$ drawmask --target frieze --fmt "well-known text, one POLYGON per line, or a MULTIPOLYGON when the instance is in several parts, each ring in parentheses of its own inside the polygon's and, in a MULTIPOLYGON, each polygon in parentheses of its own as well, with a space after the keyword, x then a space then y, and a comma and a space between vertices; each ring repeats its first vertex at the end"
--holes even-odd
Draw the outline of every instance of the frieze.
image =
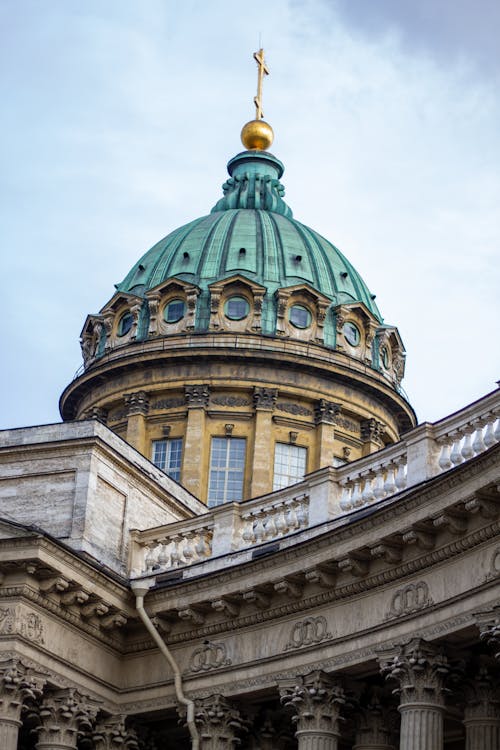
POLYGON ((225 643, 217 643, 206 641, 193 651, 190 659, 189 672, 196 673, 209 671, 231 665, 232 661, 227 656, 227 649, 225 643))
POLYGON ((325 617, 321 616, 315 617, 308 617, 294 624, 291 633, 289 642, 285 645, 285 650, 295 649, 318 643, 328 638, 332 638, 332 634, 328 630, 328 626, 325 617))
POLYGON ((337 427, 341 427, 353 433, 358 433, 359 435, 360 430, 359 426, 355 423, 345 417, 337 416, 335 422, 337 427))
POLYGON ((276 408, 281 411, 295 415, 301 415, 309 417, 313 416, 312 410, 305 407, 301 405, 290 402, 279 402, 276 404, 276 408))
MULTIPOLYGON (((232 620, 206 625, 198 629, 172 635, 169 640, 170 643, 178 643, 205 635, 210 636, 219 634, 235 627, 244 627, 275 619, 295 613, 299 613, 305 609, 324 605, 334 601, 339 601, 418 572, 433 564, 448 560, 452 557, 496 536, 500 530, 500 524, 496 523, 485 529, 481 529, 472 534, 466 539, 454 542, 449 545, 424 556, 390 568, 373 576, 330 590, 326 590, 311 597, 302 599, 298 601, 289 601, 287 604, 264 611, 257 612, 232 620)), ((218 583, 227 582, 227 578, 223 574, 211 579, 211 584, 207 581, 196 586, 199 591, 207 585, 212 586, 218 583)), ((191 581, 191 586, 195 589, 195 582, 191 581)), ((251 571, 247 571, 247 575, 251 575, 251 571)))
POLYGON ((184 397, 179 397, 175 398, 171 398, 157 399, 151 404, 154 409, 169 409, 184 406, 186 402, 184 397))
POLYGON ((494 549, 490 562, 490 568, 486 576, 486 582, 494 580, 500 576, 500 545, 494 549))
POLYGON ((213 396, 210 400, 211 404, 223 406, 233 407, 250 406, 252 401, 244 397, 236 396, 213 396))
POLYGON ((429 593, 428 584, 424 581, 420 581, 416 583, 411 583, 397 590, 392 597, 389 609, 385 618, 387 620, 392 619, 417 612, 433 604, 433 600, 429 593))
POLYGON ((39 615, 33 612, 21 613, 17 612, 15 608, 0 608, 0 634, 4 635, 11 634, 16 634, 21 636, 32 642, 40 645, 44 645, 44 631, 43 624, 39 615))

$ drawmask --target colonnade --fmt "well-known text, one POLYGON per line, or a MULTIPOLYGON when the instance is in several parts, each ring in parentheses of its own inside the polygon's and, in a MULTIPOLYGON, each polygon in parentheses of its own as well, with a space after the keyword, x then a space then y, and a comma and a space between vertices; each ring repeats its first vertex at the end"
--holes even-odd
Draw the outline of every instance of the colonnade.
MULTIPOLYGON (((418 638, 379 655, 380 672, 388 680, 397 699, 393 712, 379 700, 377 691, 360 690, 357 696, 344 677, 316 670, 278 683, 281 710, 280 721, 288 716, 288 730, 284 735, 279 733, 279 721, 269 716, 256 725, 245 708, 244 700, 235 701, 218 694, 195 700, 195 717, 200 739, 200 750, 224 750, 238 746, 255 750, 277 750, 296 747, 300 750, 338 750, 349 746, 353 750, 444 750, 444 718, 447 708, 446 697, 453 684, 454 704, 460 708, 460 718, 463 724, 464 750, 500 750, 500 683, 499 679, 500 627, 496 620, 482 627, 482 636, 496 653, 472 659, 465 665, 434 644, 418 638), (343 733, 346 718, 354 729, 347 738, 343 733), (400 722, 393 719, 399 712, 400 722)), ((39 750, 163 750, 163 746, 143 742, 122 715, 104 715, 101 704, 83 695, 75 688, 58 688, 47 686, 44 676, 26 667, 20 660, 10 659, 0 663, 0 750, 21 750, 24 746, 39 750), (21 746, 19 736, 23 723, 31 728, 32 740, 21 746)))

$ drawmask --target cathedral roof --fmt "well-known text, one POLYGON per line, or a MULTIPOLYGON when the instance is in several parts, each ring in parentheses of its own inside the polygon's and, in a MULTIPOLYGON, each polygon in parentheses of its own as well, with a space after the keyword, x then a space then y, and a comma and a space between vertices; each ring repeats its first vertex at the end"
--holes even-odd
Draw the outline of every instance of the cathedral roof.
MULTIPOLYGON (((291 210, 283 199, 284 189, 279 179, 284 171, 283 164, 269 152, 253 150, 240 153, 228 162, 229 179, 223 186, 223 196, 208 215, 197 219, 173 231, 150 249, 134 266, 117 288, 119 292, 142 296, 168 279, 176 278, 199 287, 203 295, 214 282, 238 275, 266 288, 268 300, 279 289, 306 284, 328 298, 334 306, 360 302, 381 322, 381 317, 370 291, 358 273, 342 253, 330 242, 312 229, 294 219, 291 210)), ((263 314, 263 333, 274 333, 270 311, 267 324, 263 314)), ((206 314, 197 317, 196 329, 206 329, 206 314)))

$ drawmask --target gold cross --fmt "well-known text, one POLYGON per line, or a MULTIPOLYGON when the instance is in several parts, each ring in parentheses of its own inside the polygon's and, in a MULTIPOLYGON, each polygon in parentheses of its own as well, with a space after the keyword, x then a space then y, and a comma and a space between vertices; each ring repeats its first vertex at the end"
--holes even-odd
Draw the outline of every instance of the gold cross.
POLYGON ((261 47, 259 51, 254 53, 253 56, 257 63, 258 67, 258 77, 257 94, 254 98, 254 102, 256 109, 256 120, 263 119, 262 102, 262 91, 263 75, 269 75, 269 71, 266 65, 264 57, 264 51, 261 47))

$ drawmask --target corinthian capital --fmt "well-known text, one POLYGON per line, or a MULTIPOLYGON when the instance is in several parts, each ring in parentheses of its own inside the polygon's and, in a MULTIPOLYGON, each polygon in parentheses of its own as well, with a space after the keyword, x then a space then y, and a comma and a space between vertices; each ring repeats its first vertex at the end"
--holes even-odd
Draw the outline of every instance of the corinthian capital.
POLYGON ((284 683, 280 686, 281 703, 295 713, 293 719, 296 723, 298 731, 327 732, 333 734, 338 734, 341 709, 345 702, 345 695, 340 683, 329 675, 321 671, 316 671, 295 680, 284 683))
POLYGON ((449 671, 447 660, 442 651, 432 644, 420 639, 414 639, 405 645, 398 648, 397 653, 389 653, 381 657, 381 670, 387 679, 396 680, 399 684, 397 691, 400 695, 401 704, 415 701, 440 706, 444 704, 444 682, 449 671))
POLYGON ((149 410, 149 400, 146 392, 141 390, 133 393, 125 394, 124 397, 124 401, 127 408, 127 415, 129 416, 139 414, 146 415, 149 410))
POLYGON ((202 750, 219 750, 223 748, 232 748, 241 743, 237 735, 246 729, 245 723, 242 719, 238 710, 233 706, 221 695, 214 695, 207 698, 195 700, 195 722, 203 739, 202 750))
POLYGON ((58 690, 46 696, 41 706, 39 714, 41 722, 38 732, 38 748, 76 748, 79 733, 92 731, 98 708, 97 704, 82 695, 76 690, 72 688, 58 690))

